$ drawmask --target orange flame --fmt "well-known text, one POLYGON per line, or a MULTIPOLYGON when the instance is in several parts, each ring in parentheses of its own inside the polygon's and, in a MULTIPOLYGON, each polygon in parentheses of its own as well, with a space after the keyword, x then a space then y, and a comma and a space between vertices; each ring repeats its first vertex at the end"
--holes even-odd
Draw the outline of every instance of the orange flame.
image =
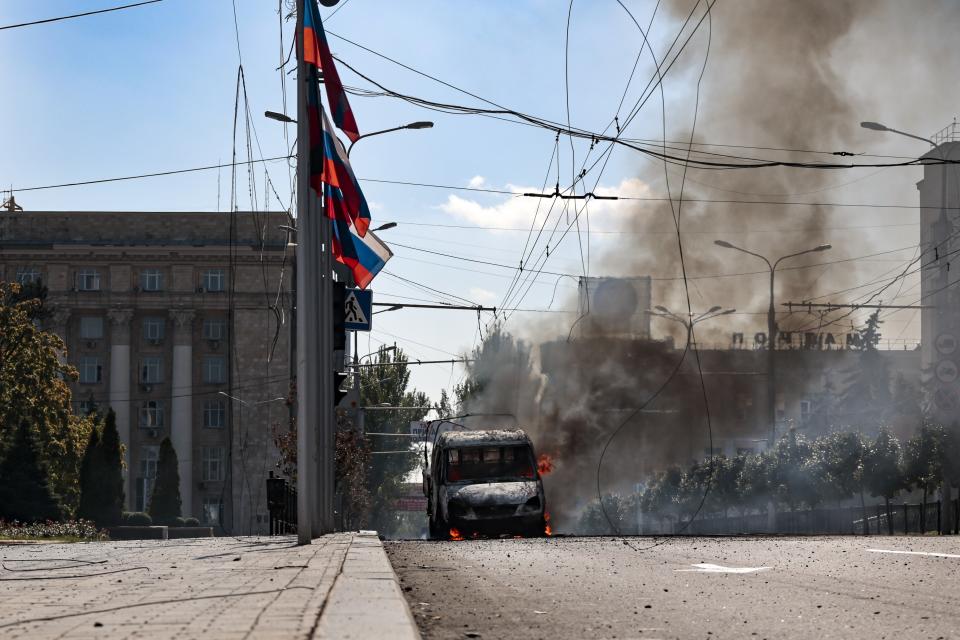
POLYGON ((451 528, 449 532, 450 539, 454 541, 463 541, 464 537, 459 530, 455 528, 451 528))
POLYGON ((549 455, 544 453, 539 456, 537 465, 538 471, 540 475, 545 475, 550 473, 553 471, 554 465, 552 457, 549 455))
POLYGON ((550 520, 550 514, 547 512, 544 513, 545 529, 545 535, 549 537, 553 535, 552 526, 549 524, 550 520))

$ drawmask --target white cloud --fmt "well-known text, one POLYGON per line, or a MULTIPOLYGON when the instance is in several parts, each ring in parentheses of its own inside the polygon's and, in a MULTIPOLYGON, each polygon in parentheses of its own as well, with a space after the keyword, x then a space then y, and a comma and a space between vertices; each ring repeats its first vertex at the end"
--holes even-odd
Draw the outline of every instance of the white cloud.
MULTIPOLYGON (((525 197, 519 194, 540 191, 535 187, 526 187, 507 185, 507 190, 517 194, 490 205, 484 205, 475 200, 451 194, 439 208, 454 217, 480 226, 500 228, 529 228, 536 214, 536 224, 542 224, 550 204, 550 200, 525 197), (541 208, 537 212, 538 201, 541 208)), ((623 228, 627 216, 636 215, 633 202, 621 200, 589 200, 589 212, 591 228, 598 230, 617 230, 623 228)), ((594 190, 597 195, 612 195, 636 197, 651 196, 649 185, 637 178, 628 178, 613 186, 600 186, 594 190)), ((562 204, 558 202, 551 215, 554 220, 558 211, 563 211, 562 204)), ((584 201, 571 200, 566 202, 581 208, 584 201)), ((573 205, 569 215, 573 220, 573 205)))
POLYGON ((480 188, 486 184, 486 180, 483 176, 477 175, 469 180, 468 186, 472 188, 480 188))
POLYGON ((498 296, 494 292, 478 287, 473 287, 469 289, 470 298, 478 302, 490 302, 496 300, 498 296))

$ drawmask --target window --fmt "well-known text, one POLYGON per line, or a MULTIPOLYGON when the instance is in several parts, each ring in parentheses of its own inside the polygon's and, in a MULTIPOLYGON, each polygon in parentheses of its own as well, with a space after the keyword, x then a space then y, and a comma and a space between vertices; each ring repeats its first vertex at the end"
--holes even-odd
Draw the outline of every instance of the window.
POLYGON ((142 404, 140 410, 139 424, 141 428, 149 428, 151 429, 163 427, 165 414, 163 403, 159 401, 147 401, 142 404))
POLYGON ((223 269, 208 269, 203 272, 201 279, 201 287, 208 292, 221 292, 225 290, 225 273, 223 269))
POLYGON ((146 384, 155 384, 161 382, 162 378, 162 360, 158 357, 144 357, 141 362, 141 369, 140 382, 146 384))
POLYGON ((23 285, 35 283, 39 283, 41 280, 41 273, 39 269, 34 267, 23 267, 17 269, 16 276, 16 280, 18 284, 23 285))
POLYGON ((102 382, 102 365, 99 357, 81 357, 79 365, 79 382, 82 384, 97 384, 102 382))
POLYGON ((148 317, 143 320, 143 335, 144 339, 150 342, 157 343, 163 340, 165 332, 165 322, 164 318, 158 317, 148 317))
POLYGON ((225 473, 225 458, 224 454, 225 450, 223 447, 202 447, 202 480, 206 482, 209 481, 223 481, 225 473))
POLYGON ((76 279, 76 288, 80 291, 100 291, 101 285, 99 272, 95 269, 82 269, 77 272, 76 279))
POLYGON ((104 327, 103 318, 98 316, 84 316, 80 318, 80 336, 82 339, 93 340, 103 338, 103 329, 104 327))
POLYGON ((225 339, 226 329, 226 321, 219 319, 205 319, 202 327, 203 337, 205 340, 218 341, 225 339))
POLYGON ((159 446, 141 446, 140 465, 140 477, 138 478, 137 489, 136 506, 139 511, 147 511, 157 473, 157 467, 159 456, 159 446))
POLYGON ((447 481, 478 480, 491 480, 499 478, 535 478, 534 462, 529 447, 521 446, 509 446, 495 447, 469 447, 447 450, 447 481))
POLYGON ((203 360, 203 382, 209 384, 220 384, 226 382, 226 369, 225 358, 222 356, 206 356, 203 360))
POLYGON ((93 400, 82 400, 77 403, 77 415, 82 416, 88 416, 97 406, 93 400))
POLYGON ((210 428, 224 428, 226 420, 226 412, 224 402, 214 399, 214 400, 205 400, 203 410, 203 427, 210 428))
POLYGON ((223 521, 223 502, 218 498, 204 498, 203 505, 203 519, 205 525, 214 526, 220 525, 223 521))
POLYGON ((158 269, 145 269, 140 272, 140 287, 142 291, 152 292, 161 291, 163 287, 163 281, 162 272, 158 269))
POLYGON ((801 422, 805 422, 810 419, 812 412, 812 402, 808 400, 801 400, 799 404, 800 412, 800 418, 801 422))

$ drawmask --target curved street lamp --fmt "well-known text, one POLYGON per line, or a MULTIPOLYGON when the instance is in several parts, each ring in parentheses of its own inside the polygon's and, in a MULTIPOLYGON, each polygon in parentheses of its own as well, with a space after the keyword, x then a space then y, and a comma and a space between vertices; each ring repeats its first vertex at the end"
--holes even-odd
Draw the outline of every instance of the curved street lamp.
POLYGON ((347 149, 347 155, 349 158, 353 146, 362 139, 395 131, 407 129, 415 130, 431 128, 435 125, 430 121, 418 121, 404 125, 386 129, 360 135, 356 140, 352 142, 347 149))
POLYGON ((737 246, 722 240, 715 240, 714 244, 721 247, 735 250, 758 258, 764 261, 770 270, 769 293, 769 304, 767 322, 768 326, 767 339, 768 368, 767 381, 767 396, 770 425, 769 445, 772 449, 775 442, 776 416, 775 398, 776 394, 775 379, 775 362, 774 353, 777 343, 777 326, 775 312, 775 296, 774 292, 775 274, 777 267, 782 261, 810 253, 826 251, 833 247, 829 244, 825 244, 802 251, 782 256, 771 263, 769 259, 762 255, 737 246))

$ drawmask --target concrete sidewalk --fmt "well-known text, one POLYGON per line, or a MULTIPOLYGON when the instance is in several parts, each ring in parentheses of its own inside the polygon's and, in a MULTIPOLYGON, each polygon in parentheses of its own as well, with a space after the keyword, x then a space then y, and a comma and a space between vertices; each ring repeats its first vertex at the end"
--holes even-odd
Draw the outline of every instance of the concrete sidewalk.
POLYGON ((0 637, 59 638, 379 638, 418 639, 419 634, 380 541, 374 532, 331 534, 300 548, 292 536, 266 538, 248 537, 183 540, 20 545, 0 545, 0 637))

